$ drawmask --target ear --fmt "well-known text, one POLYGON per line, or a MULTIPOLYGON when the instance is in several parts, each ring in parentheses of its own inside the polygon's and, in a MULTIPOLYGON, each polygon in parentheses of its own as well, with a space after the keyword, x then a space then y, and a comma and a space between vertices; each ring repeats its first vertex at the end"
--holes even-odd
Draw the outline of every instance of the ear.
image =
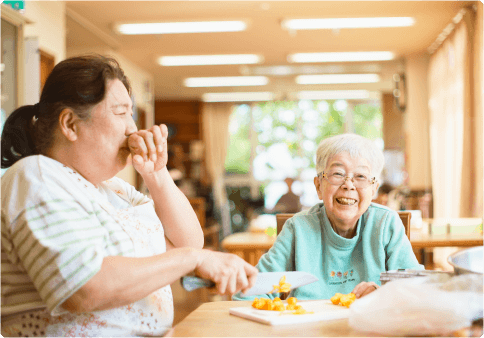
POLYGON ((62 110, 59 116, 59 125, 61 132, 69 141, 73 142, 77 140, 78 136, 78 130, 79 132, 78 123, 81 121, 78 116, 74 113, 72 109, 66 108, 62 110))
POLYGON ((314 185, 315 185, 318 196, 318 197, 321 201, 323 197, 322 198, 321 185, 321 181, 319 177, 317 176, 315 177, 314 178, 314 185))
POLYGON ((372 195, 374 199, 375 197, 379 187, 379 182, 376 182, 372 187, 372 193, 373 193, 372 195))

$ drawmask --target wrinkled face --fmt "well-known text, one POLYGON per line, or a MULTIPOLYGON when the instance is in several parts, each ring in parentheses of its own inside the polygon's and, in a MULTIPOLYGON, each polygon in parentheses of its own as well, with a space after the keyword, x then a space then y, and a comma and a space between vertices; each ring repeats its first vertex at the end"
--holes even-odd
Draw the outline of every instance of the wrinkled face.
MULTIPOLYGON (((358 220, 363 213, 367 210, 378 187, 377 183, 368 186, 362 189, 356 189, 352 182, 349 178, 340 186, 330 184, 327 179, 320 177, 315 177, 314 180, 319 199, 323 200, 326 209, 327 215, 335 231, 339 234, 344 237, 350 238, 354 231, 358 220)), ((371 171, 370 164, 364 159, 359 158, 355 159, 351 158, 348 153, 344 152, 336 155, 329 159, 324 172, 329 173, 339 172, 343 175, 352 177, 358 173, 371 177, 371 171)))
POLYGON ((98 181, 102 181, 111 178, 126 166, 128 157, 130 153, 128 148, 127 137, 138 130, 133 119, 132 102, 128 92, 122 82, 116 79, 108 81, 106 95, 103 101, 94 107, 91 113, 91 118, 87 121, 83 122, 79 135, 80 146, 83 147, 83 161, 89 164, 90 176, 100 177, 98 181))

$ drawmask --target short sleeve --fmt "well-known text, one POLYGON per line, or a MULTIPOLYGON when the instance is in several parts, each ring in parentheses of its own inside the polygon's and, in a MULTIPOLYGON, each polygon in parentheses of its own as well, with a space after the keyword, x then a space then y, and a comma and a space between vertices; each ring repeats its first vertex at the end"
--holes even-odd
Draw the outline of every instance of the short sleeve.
MULTIPOLYGON (((35 204, 26 209, 16 220, 12 226, 10 236, 12 245, 6 250, 13 251, 33 282, 40 296, 54 316, 65 311, 58 307, 100 270, 105 253, 105 239, 107 235, 96 216, 96 210, 88 211, 81 207, 75 200, 67 198, 48 198, 35 204)), ((12 254, 7 251, 8 256, 12 254)))
POLYGON ((116 193, 121 197, 127 201, 133 206, 141 205, 147 203, 153 203, 152 199, 140 192, 133 186, 127 182, 117 177, 114 177, 104 182, 108 188, 116 193))

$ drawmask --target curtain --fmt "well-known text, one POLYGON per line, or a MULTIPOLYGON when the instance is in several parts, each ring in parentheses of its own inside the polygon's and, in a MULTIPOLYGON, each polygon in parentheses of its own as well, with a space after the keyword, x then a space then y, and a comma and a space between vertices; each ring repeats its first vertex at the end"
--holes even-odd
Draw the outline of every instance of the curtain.
MULTIPOLYGON (((430 137, 433 193, 434 201, 434 217, 471 217, 477 192, 475 188, 478 179, 476 173, 479 164, 482 168, 482 163, 477 163, 475 153, 483 149, 474 143, 476 136, 473 130, 473 124, 475 120, 473 85, 472 45, 471 38, 472 14, 469 10, 460 22, 456 25, 454 30, 431 57, 429 69, 429 100, 430 122, 430 137)), ((480 180, 482 186, 482 176, 480 180)))
POLYGON ((202 116, 203 136, 206 152, 206 156, 205 161, 207 170, 212 182, 215 206, 220 209, 222 221, 223 237, 231 233, 230 216, 227 197, 224 183, 225 161, 229 140, 229 121, 233 106, 231 103, 204 103, 202 107, 202 116))

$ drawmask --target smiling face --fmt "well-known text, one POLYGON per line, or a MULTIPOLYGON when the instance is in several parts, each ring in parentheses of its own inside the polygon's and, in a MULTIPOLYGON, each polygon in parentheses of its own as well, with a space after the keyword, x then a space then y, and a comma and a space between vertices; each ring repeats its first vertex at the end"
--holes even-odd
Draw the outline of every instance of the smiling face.
MULTIPOLYGON (((363 189, 356 189, 352 181, 348 179, 340 186, 330 184, 327 179, 320 177, 315 177, 314 180, 319 199, 323 200, 328 218, 332 226, 336 233, 343 237, 350 238, 354 236, 356 232, 356 225, 358 220, 361 216, 368 208, 371 202, 373 196, 378 188, 377 182, 363 189)), ((345 176, 352 176, 357 173, 365 174, 367 177, 371 177, 371 169, 367 160, 360 158, 352 159, 347 152, 342 152, 329 159, 324 173, 337 172, 341 173, 345 176)))
POLYGON ((126 166, 128 157, 130 153, 128 147, 128 136, 138 130, 133 119, 132 102, 128 92, 122 82, 116 79, 108 81, 105 98, 92 109, 91 118, 87 121, 82 121, 78 135, 77 146, 81 158, 76 162, 76 167, 84 177, 88 178, 92 183, 96 184, 114 176, 126 166))

